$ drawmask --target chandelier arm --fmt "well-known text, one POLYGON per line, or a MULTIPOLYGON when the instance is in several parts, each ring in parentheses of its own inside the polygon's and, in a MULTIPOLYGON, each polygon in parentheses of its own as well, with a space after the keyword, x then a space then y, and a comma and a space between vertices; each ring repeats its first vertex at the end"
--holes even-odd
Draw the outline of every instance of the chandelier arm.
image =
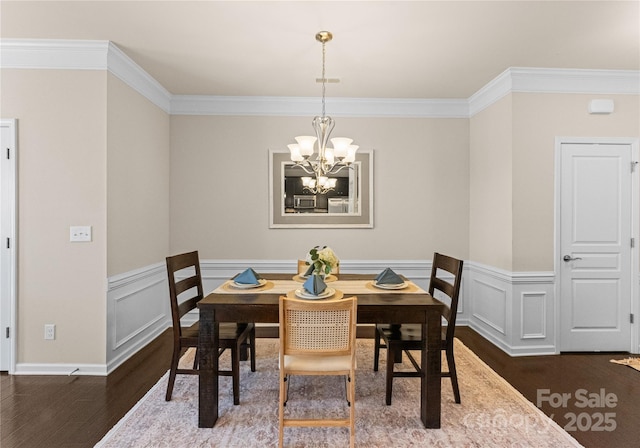
POLYGON ((335 163, 335 164, 331 166, 330 170, 325 173, 328 174, 336 174, 345 168, 349 169, 353 169, 353 166, 349 164, 337 163, 335 163), (335 167, 339 167, 335 171, 333 170, 335 167))
POLYGON ((312 167, 311 172, 307 167, 307 166, 302 163, 297 162, 297 163, 294 164, 294 166, 302 168, 305 172, 307 174, 311 174, 316 175, 317 173, 313 169, 312 167))

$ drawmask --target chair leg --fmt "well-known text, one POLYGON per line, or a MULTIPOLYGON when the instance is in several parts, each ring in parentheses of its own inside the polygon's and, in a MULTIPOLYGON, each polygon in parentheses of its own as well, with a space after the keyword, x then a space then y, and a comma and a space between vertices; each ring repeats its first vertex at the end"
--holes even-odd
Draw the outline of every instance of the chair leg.
POLYGON ((284 408, 286 400, 286 389, 287 385, 285 384, 286 378, 284 374, 279 374, 279 383, 280 387, 279 394, 279 439, 278 446, 283 448, 284 417, 284 408))
MULTIPOLYGON (((240 361, 245 361, 249 359, 248 356, 249 341, 246 338, 243 343, 239 345, 240 349, 239 358, 240 361)), ((237 325, 237 329, 240 333, 244 332, 248 325, 247 323, 238 323, 237 325)))
POLYGON ((288 402, 289 390, 291 380, 291 376, 287 375, 284 376, 283 382, 285 386, 284 395, 284 402, 283 406, 286 406, 287 402, 288 402))
POLYGON ((351 380, 349 375, 345 375, 345 394, 348 407, 349 405, 350 407, 352 402, 351 391, 350 386, 351 380))
POLYGON ((374 352, 374 363, 373 367, 374 373, 378 371, 379 360, 380 342, 381 335, 376 325, 375 332, 375 336, 374 334, 375 339, 374 352))
POLYGON ((237 344, 231 351, 232 384, 233 392, 233 401, 234 405, 239 405, 239 368, 240 348, 240 344, 237 344))
POLYGON ((391 405, 392 397, 392 389, 394 372, 395 348, 388 340, 387 345, 387 361, 386 384, 386 405, 391 405))
POLYGON ((355 444, 355 371, 351 371, 353 375, 350 375, 349 380, 350 410, 349 408, 350 416, 350 429, 349 427, 350 435, 350 448, 353 448, 355 444))
POLYGON ((168 383, 167 388, 165 400, 167 401, 171 401, 172 392, 174 385, 177 372, 178 365, 180 353, 180 347, 176 344, 174 344, 174 348, 172 358, 168 383))
POLYGON ((250 342, 250 361, 251 371, 254 372, 256 371, 256 344, 255 325, 249 336, 250 342))
POLYGON ((193 370, 197 370, 199 366, 199 356, 198 358, 199 352, 197 348, 196 347, 195 351, 193 367, 193 370))
POLYGON ((446 349, 446 354, 448 367, 452 385, 455 401, 459 405, 461 402, 456 370, 453 349, 452 347, 446 349))

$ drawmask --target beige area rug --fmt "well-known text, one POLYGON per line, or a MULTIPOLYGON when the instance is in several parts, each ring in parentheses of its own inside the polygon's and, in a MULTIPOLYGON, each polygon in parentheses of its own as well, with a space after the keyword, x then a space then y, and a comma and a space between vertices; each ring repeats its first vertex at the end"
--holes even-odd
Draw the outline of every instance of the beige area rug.
POLYGON ((634 358, 630 357, 630 358, 623 359, 621 360, 617 360, 611 359, 610 362, 614 363, 628 366, 636 370, 640 371, 640 358, 634 358))
MULTIPOLYGON (((449 378, 442 381, 442 428, 426 430, 419 419, 419 380, 415 378, 398 378, 394 379, 393 402, 391 406, 384 405, 385 383, 385 362, 381 361, 380 372, 373 372, 373 340, 357 340, 358 369, 356 379, 356 445, 362 447, 580 447, 575 440, 494 372, 457 339, 455 349, 462 404, 455 404, 449 378)), ((171 402, 164 401, 167 378, 166 374, 148 393, 95 447, 266 447, 277 446, 278 434, 278 339, 257 339, 257 371, 252 373, 247 363, 242 363, 240 405, 232 406, 231 378, 221 377, 219 418, 214 428, 198 428, 197 376, 178 375, 171 402)), ((346 411, 344 379, 339 377, 292 377, 287 411, 296 416, 312 411, 334 416, 346 411)), ((336 447, 348 445, 348 431, 344 428, 285 428, 285 447, 336 447)))

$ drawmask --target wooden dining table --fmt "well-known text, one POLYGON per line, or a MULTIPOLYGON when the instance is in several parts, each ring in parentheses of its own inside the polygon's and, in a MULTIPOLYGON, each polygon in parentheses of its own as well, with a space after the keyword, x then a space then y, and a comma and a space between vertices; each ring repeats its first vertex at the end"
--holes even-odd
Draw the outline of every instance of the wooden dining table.
MULTIPOLYGON (((442 303, 414 284, 409 282, 411 287, 404 290, 387 290, 370 287, 375 275, 339 274, 336 283, 326 283, 344 297, 358 295, 357 322, 364 324, 384 323, 389 324, 422 323, 422 338, 425 344, 421 354, 421 389, 420 412, 421 420, 426 428, 441 428, 441 318, 444 307, 442 303), (368 287, 363 290, 363 283, 368 287)), ((261 274, 268 284, 258 290, 230 288, 228 281, 198 302, 199 314, 199 410, 198 427, 210 428, 215 425, 219 412, 218 359, 219 322, 256 323, 279 323, 279 298, 282 294, 282 285, 302 287, 302 283, 290 283, 293 274, 261 274), (280 289, 267 286, 280 284, 280 289)))

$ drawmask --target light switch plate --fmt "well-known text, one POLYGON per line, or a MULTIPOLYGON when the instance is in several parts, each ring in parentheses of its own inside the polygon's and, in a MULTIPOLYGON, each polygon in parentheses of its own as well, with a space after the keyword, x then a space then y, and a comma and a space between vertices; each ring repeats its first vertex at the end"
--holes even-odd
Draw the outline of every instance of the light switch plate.
POLYGON ((90 242, 92 239, 92 230, 91 226, 70 226, 70 242, 90 242))

